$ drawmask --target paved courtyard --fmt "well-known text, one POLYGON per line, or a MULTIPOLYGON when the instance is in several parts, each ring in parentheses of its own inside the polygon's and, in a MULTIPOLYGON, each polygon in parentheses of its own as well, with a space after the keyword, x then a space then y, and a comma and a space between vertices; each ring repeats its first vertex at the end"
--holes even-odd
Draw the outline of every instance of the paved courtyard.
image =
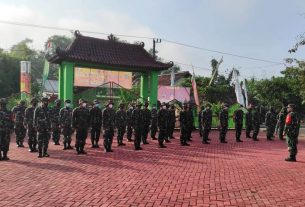
POLYGON ((0 161, 0 206, 6 207, 11 206, 88 206, 305 206, 305 142, 300 140, 299 147, 298 162, 290 163, 283 161, 287 154, 287 147, 285 142, 278 140, 271 142, 266 141, 264 132, 260 134, 260 141, 256 142, 243 138, 244 143, 236 143, 233 138, 234 131, 229 132, 228 144, 219 144, 218 137, 218 132, 214 131, 211 134, 212 141, 210 145, 201 145, 197 132, 193 134, 193 141, 190 147, 180 147, 178 139, 173 140, 166 149, 157 149, 157 142, 149 140, 151 144, 143 146, 144 151, 134 151, 132 142, 123 147, 117 147, 115 142, 113 148, 115 152, 106 154, 100 149, 92 149, 87 145, 88 155, 76 155, 74 151, 63 151, 61 146, 50 145, 50 158, 37 159, 37 154, 28 153, 27 148, 19 149, 12 141, 10 155, 11 160, 7 162, 0 161))

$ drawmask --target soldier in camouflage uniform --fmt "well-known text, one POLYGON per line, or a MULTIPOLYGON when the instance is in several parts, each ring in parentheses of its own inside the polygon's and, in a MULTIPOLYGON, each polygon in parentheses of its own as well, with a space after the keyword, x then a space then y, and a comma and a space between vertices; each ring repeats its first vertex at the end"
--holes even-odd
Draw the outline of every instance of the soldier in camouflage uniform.
POLYGON ((269 111, 266 113, 265 118, 266 132, 267 130, 266 136, 267 134, 267 140, 268 140, 272 141, 273 139, 272 138, 274 135, 277 119, 276 120, 276 115, 275 111, 273 107, 270 107, 269 111))
POLYGON ((72 142, 71 136, 73 132, 72 127, 72 115, 71 100, 65 100, 65 106, 60 110, 59 115, 60 125, 62 130, 63 138, 63 143, 64 147, 63 150, 67 150, 72 149, 74 148, 71 146, 71 140, 72 142))
POLYGON ((157 116, 158 112, 156 105, 154 104, 151 111, 151 136, 152 140, 157 140, 156 136, 155 138, 156 133, 158 130, 157 116))
POLYGON ((141 108, 142 105, 139 101, 136 106, 136 109, 133 110, 131 120, 135 138, 134 141, 135 150, 142 150, 142 148, 140 146, 141 141, 141 137, 143 133, 143 112, 141 108))
POLYGON ((300 124, 297 113, 295 111, 295 105, 293 104, 289 104, 287 107, 287 111, 288 113, 286 117, 285 124, 285 130, 284 134, 286 135, 287 145, 288 145, 289 157, 286 158, 285 161, 295 162, 296 161, 297 149, 298 140, 300 124))
POLYGON ((220 134, 219 138, 221 143, 227 143, 226 139, 226 135, 228 128, 228 117, 229 119, 228 112, 228 105, 223 103, 222 108, 219 115, 220 125, 220 134))
POLYGON ((242 142, 241 137, 242 130, 243 126, 243 117, 244 113, 242 109, 243 106, 241 105, 240 104, 240 108, 239 108, 235 111, 233 115, 233 119, 235 124, 236 136, 236 142, 242 142))
POLYGON ((111 147, 112 147, 113 138, 114 134, 115 124, 115 119, 116 113, 114 109, 113 108, 113 102, 111 101, 110 100, 103 111, 103 122, 104 136, 103 134, 104 140, 104 148, 105 152, 113 152, 111 147))
POLYGON ((173 135, 175 127, 176 120, 175 107, 176 106, 172 105, 169 110, 169 128, 168 126, 169 130, 169 138, 171 139, 175 139, 173 135))
POLYGON ((251 138, 251 134, 250 136, 252 129, 252 107, 251 105, 247 108, 246 117, 246 138, 251 138))
POLYGON ((87 107, 87 103, 85 100, 81 99, 79 101, 79 106, 73 110, 72 115, 72 125, 75 130, 76 128, 76 141, 75 146, 77 154, 88 154, 84 151, 84 147, 86 143, 86 139, 88 134, 88 130, 90 126, 90 113, 87 107))
POLYGON ((90 111, 90 116, 91 134, 91 140, 92 148, 99 148, 98 142, 99 142, 101 130, 102 124, 102 111, 100 108, 100 104, 98 100, 94 100, 93 103, 94 104, 91 110, 90 111))
POLYGON ((161 108, 158 112, 158 123, 159 133, 158 140, 160 149, 161 148, 166 148, 165 144, 164 146, 164 141, 166 138, 168 130, 168 113, 167 108, 165 103, 164 102, 161 104, 161 108))
POLYGON ((8 151, 9 151, 10 137, 13 130, 13 124, 11 111, 7 110, 6 106, 7 102, 7 100, 3 98, 1 98, 0 101, 0 160, 5 160, 3 161, 9 160, 8 156, 7 155, 8 151))
POLYGON ((167 129, 165 135, 165 142, 168 143, 172 141, 169 140, 170 128, 170 120, 169 115, 170 117, 169 103, 166 103, 166 112, 167 120, 166 118, 167 122, 167 129))
POLYGON ((212 121, 212 114, 211 105, 209 104, 207 104, 205 110, 203 111, 201 116, 202 120, 201 122, 202 122, 203 133, 203 138, 202 143, 205 144, 211 144, 207 141, 209 141, 209 134, 211 129, 212 121))
POLYGON ((253 135, 252 139, 255 141, 259 141, 257 137, 260 129, 260 118, 259 107, 255 107, 253 111, 252 112, 252 121, 253 135))
POLYGON ((31 106, 29 107, 25 110, 24 125, 25 126, 27 130, 28 138, 29 151, 32 152, 37 152, 37 132, 33 124, 34 114, 34 112, 37 106, 38 102, 38 100, 34 98, 31 101, 31 106))
POLYGON ((142 143, 145 144, 150 144, 147 141, 147 137, 150 129, 151 117, 151 112, 148 108, 149 104, 148 102, 145 102, 143 110, 142 109, 143 115, 143 124, 142 139, 142 143))
POLYGON ((127 114, 125 110, 125 105, 124 103, 120 103, 119 106, 119 110, 117 110, 116 115, 115 122, 116 120, 116 127, 118 132, 117 133, 117 138, 118 146, 124 146, 127 144, 123 143, 123 138, 126 130, 127 118, 127 114))
POLYGON ((26 130, 23 123, 24 119, 25 109, 26 109, 25 102, 24 100, 21 100, 17 106, 13 107, 12 111, 14 123, 14 127, 16 138, 17 147, 24 147, 23 143, 26 135, 26 130))
POLYGON ((198 118, 199 132, 200 137, 202 138, 202 130, 203 132, 202 124, 202 120, 201 115, 204 110, 204 106, 202 106, 201 109, 198 114, 198 118))
POLYGON ((187 138, 188 134, 189 126, 187 118, 188 106, 187 104, 183 104, 183 108, 180 112, 179 120, 180 122, 180 142, 181 146, 189 146, 189 144, 187 142, 187 138))
POLYGON ((283 136, 285 125, 285 121, 287 114, 287 108, 285 107, 283 107, 277 117, 277 127, 276 125, 277 130, 276 130, 278 134, 280 140, 284 140, 284 136, 283 136))
POLYGON ((187 131, 188 133, 187 139, 188 141, 192 141, 192 133, 195 127, 194 126, 194 117, 192 108, 190 104, 188 102, 188 112, 187 110, 188 118, 189 130, 187 131))
POLYGON ((133 131, 132 124, 132 113, 134 109, 134 104, 132 103, 129 104, 129 110, 128 108, 126 115, 127 113, 127 138, 128 142, 132 142, 133 141, 132 138, 133 131))
POLYGON ((52 115, 51 119, 52 127, 52 138, 55 146, 56 145, 60 145, 59 143, 61 130, 60 127, 59 118, 59 114, 61 107, 61 101, 58 99, 55 100, 55 105, 52 109, 51 111, 52 115))
POLYGON ((49 101, 47 97, 43 97, 42 100, 42 105, 36 108, 34 112, 34 125, 37 131, 38 148, 38 152, 39 152, 38 158, 46 157, 50 157, 47 151, 50 138, 51 126, 51 111, 48 107, 48 101, 49 101))

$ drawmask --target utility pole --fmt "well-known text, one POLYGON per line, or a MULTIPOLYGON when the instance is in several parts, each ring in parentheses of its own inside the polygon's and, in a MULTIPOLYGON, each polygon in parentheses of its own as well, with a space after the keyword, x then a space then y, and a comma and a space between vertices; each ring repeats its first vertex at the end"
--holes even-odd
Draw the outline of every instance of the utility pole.
POLYGON ((158 39, 153 39, 153 58, 156 59, 156 51, 155 46, 156 48, 156 43, 161 43, 161 39, 156 38, 158 39))

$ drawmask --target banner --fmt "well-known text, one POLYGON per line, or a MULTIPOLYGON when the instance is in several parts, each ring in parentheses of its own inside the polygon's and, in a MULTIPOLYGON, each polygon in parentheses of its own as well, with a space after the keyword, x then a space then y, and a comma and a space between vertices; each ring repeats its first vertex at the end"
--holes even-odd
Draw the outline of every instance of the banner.
POLYGON ((158 99, 161 103, 163 102, 167 102, 171 101, 175 99, 182 103, 186 101, 189 102, 190 100, 190 88, 182 87, 163 86, 159 86, 158 91, 158 99))
POLYGON ((235 91, 237 102, 245 107, 244 98, 242 92, 242 91, 239 80, 238 79, 238 75, 236 70, 233 70, 232 80, 232 84, 233 83, 235 87, 235 91))
POLYGON ((30 77, 31 69, 31 62, 29 61, 21 61, 20 64, 20 92, 30 94, 31 92, 31 75, 30 77))
POLYGON ((74 72, 74 86, 87 87, 96 87, 102 85, 106 83, 113 82, 119 85, 124 88, 129 89, 133 88, 132 87, 132 72, 112 71, 96 69, 84 68, 75 67, 74 72))

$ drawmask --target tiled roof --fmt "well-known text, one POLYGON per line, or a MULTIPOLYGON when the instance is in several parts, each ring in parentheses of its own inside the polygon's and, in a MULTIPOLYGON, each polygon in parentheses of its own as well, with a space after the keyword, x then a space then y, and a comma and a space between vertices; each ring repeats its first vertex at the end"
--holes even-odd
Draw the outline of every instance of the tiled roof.
POLYGON ((60 63, 63 61, 70 61, 78 63, 86 63, 93 64, 110 66, 122 68, 127 68, 132 71, 142 71, 153 70, 158 71, 165 70, 171 67, 173 64, 172 62, 168 63, 163 63, 155 60, 144 48, 144 43, 140 44, 132 44, 120 42, 112 40, 108 40, 85 36, 81 35, 77 30, 75 33, 75 39, 70 46, 63 50, 58 48, 56 49, 56 53, 50 57, 48 57, 48 61, 52 63, 60 63))
MULTIPOLYGON (((171 84, 171 74, 163 74, 158 76, 158 85, 166 86, 170 86, 171 84)), ((189 77, 193 76, 190 74, 191 73, 187 71, 183 71, 181 72, 175 73, 175 86, 181 79, 189 77)))

